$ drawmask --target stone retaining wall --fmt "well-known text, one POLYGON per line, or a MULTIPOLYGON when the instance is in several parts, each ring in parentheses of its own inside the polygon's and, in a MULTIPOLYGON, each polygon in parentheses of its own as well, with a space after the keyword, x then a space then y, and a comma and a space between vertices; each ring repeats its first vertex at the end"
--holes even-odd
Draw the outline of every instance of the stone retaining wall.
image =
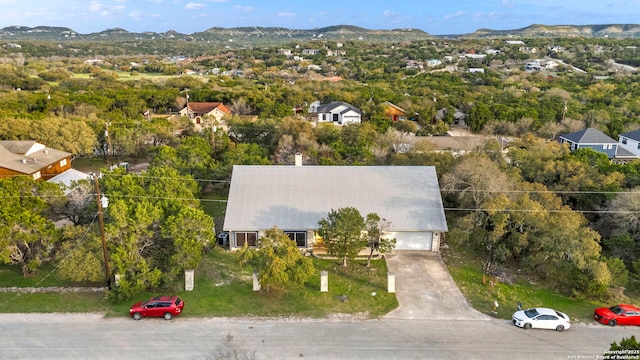
POLYGON ((93 293, 104 292, 106 288, 102 287, 0 287, 0 293, 93 293))

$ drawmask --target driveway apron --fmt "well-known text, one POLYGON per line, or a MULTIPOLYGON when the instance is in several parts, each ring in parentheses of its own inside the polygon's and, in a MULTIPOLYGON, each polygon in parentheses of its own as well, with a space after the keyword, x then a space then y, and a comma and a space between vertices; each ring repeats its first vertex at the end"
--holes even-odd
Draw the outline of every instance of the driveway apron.
POLYGON ((439 253, 424 251, 395 250, 392 254, 387 254, 386 259, 389 272, 395 274, 395 289, 399 304, 398 308, 387 314, 383 318, 396 319, 431 319, 454 320, 490 320, 489 316, 483 314, 470 307, 448 271, 439 253))

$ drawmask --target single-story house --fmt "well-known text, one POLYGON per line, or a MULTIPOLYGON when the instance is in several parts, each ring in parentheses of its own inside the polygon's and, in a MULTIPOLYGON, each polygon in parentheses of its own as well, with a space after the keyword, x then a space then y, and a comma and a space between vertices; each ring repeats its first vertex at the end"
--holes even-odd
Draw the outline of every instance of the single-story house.
POLYGON ((386 116, 391 120, 395 122, 395 121, 400 120, 406 120, 406 115, 405 110, 399 107, 388 101, 387 101, 383 104, 385 111, 385 116, 386 116))
POLYGON ((202 126, 203 118, 212 118, 221 123, 223 117, 233 114, 227 106, 220 102, 187 102, 186 106, 179 112, 181 116, 188 117, 196 127, 196 131, 202 131, 202 126))
POLYGON ((0 177, 27 175, 32 176, 34 180, 47 180, 71 168, 71 153, 49 148, 42 144, 35 141, 22 141, 6 140, 0 142, 0 177))
POLYGON ((351 206, 358 209, 363 217, 370 213, 375 213, 390 222, 386 237, 397 239, 396 250, 414 250, 439 251, 440 236, 448 230, 435 166, 302 166, 301 155, 296 155, 296 165, 279 166, 235 165, 233 170, 223 229, 229 236, 228 240, 230 249, 237 249, 245 246, 255 246, 258 238, 275 226, 289 235, 299 248, 313 251, 314 244, 320 240, 317 230, 319 221, 327 217, 330 211, 351 206))
POLYGON ((67 195, 72 192, 74 184, 75 183, 85 180, 90 181, 93 179, 93 175, 79 171, 75 169, 71 168, 51 178, 47 181, 52 183, 56 183, 63 187, 65 195, 67 195))
POLYGON ((342 101, 335 101, 327 104, 320 104, 316 102, 312 103, 309 109, 309 113, 314 117, 317 122, 331 122, 338 125, 343 125, 351 123, 361 123, 363 114, 361 110, 352 105, 342 101))

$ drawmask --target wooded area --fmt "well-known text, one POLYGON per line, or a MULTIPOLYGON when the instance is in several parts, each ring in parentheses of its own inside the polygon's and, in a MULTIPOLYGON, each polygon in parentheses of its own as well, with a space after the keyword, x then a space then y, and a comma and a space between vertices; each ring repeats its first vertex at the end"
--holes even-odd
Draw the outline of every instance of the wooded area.
MULTIPOLYGON (((34 140, 78 157, 104 157, 105 166, 122 161, 149 161, 149 169, 140 175, 118 170, 106 171, 99 184, 111 199, 105 225, 114 273, 121 275, 119 288, 111 293, 119 299, 143 290, 173 285, 184 269, 193 268, 215 240, 214 219, 202 209, 201 197, 228 182, 233 164, 293 164, 295 154, 302 153, 305 165, 435 165, 444 197, 450 232, 446 239, 467 245, 483 258, 487 274, 505 276, 516 271, 551 284, 573 296, 598 299, 623 298, 626 286, 640 277, 640 161, 614 165, 605 155, 586 149, 571 152, 556 141, 558 135, 592 126, 611 137, 640 127, 640 89, 637 72, 615 67, 611 64, 639 65, 638 39, 526 39, 526 46, 510 45, 503 40, 446 40, 385 44, 354 42, 292 43, 290 47, 324 49, 319 53, 298 61, 279 53, 277 48, 244 49, 200 48, 183 62, 170 60, 174 53, 125 56, 116 52, 117 44, 102 43, 92 55, 102 59, 98 62, 36 42, 24 42, 22 49, 3 47, 0 68, 0 140, 34 140), (342 126, 315 123, 307 117, 308 106, 313 102, 343 101, 358 107, 364 114, 362 123, 342 126), (221 123, 207 123, 199 133, 190 120, 177 114, 188 101, 221 101, 234 112, 221 123), (463 155, 437 148, 432 138, 461 127, 487 139, 463 155), (536 58, 559 59, 565 64, 548 71, 527 71, 524 64, 536 58), (385 113, 385 101, 404 108, 408 120, 392 121, 385 113), (407 64, 452 56, 435 67, 412 67, 407 64), (500 51, 482 58, 470 58, 463 55, 483 52, 489 48, 500 51), (327 49, 344 51, 344 55, 327 56, 327 49), (468 72, 469 68, 482 68, 484 72, 468 72)), ((43 262, 57 262, 64 274, 77 281, 99 282, 103 265, 94 193, 88 188, 65 198, 55 185, 16 177, 0 179, 3 205, 0 209, 0 261, 21 266, 25 276, 34 273, 43 262), (71 219, 73 226, 54 227, 54 220, 71 219)), ((194 50, 186 45, 176 52, 194 50)))

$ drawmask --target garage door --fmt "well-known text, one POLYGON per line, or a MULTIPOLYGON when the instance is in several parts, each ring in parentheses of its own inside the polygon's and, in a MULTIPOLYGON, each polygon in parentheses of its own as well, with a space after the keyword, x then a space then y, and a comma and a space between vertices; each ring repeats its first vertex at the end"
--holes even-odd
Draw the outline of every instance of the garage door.
POLYGON ((395 237, 397 241, 395 249, 398 250, 432 250, 433 240, 433 232, 392 232, 387 235, 391 238, 395 237))

